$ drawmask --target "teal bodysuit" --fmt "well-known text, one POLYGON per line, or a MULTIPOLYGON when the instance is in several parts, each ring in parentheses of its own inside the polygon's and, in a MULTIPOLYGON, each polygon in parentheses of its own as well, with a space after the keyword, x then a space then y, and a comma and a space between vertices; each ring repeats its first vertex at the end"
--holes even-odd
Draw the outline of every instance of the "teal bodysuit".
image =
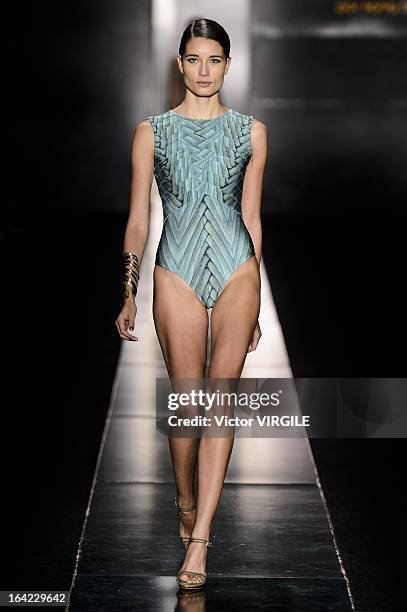
POLYGON ((171 110, 156 116, 148 116, 154 131, 155 148, 154 157, 154 173, 162 203, 164 218, 162 233, 156 253, 155 264, 173 272, 187 282, 207 309, 213 308, 226 283, 236 268, 255 255, 252 239, 244 223, 241 211, 241 198, 245 171, 252 154, 251 137, 252 117, 230 109, 214 119, 193 119, 184 117, 171 110))

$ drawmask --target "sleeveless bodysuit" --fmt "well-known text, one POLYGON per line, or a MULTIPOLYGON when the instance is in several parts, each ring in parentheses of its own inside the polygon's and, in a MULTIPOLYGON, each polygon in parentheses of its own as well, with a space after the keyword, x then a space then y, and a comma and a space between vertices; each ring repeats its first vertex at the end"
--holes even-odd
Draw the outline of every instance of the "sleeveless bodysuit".
POLYGON ((252 117, 230 109, 214 119, 193 119, 184 117, 172 110, 148 118, 154 130, 155 149, 154 156, 154 173, 162 203, 164 218, 163 228, 156 255, 155 264, 173 272, 186 281, 207 309, 212 308, 222 292, 227 281, 236 268, 255 255, 252 239, 244 223, 241 211, 241 198, 245 171, 252 154, 251 139, 252 117))

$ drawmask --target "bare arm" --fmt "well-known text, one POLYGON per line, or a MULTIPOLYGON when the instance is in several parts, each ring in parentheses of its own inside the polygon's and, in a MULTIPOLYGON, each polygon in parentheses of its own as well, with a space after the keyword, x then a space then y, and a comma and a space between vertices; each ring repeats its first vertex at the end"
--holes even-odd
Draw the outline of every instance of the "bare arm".
MULTIPOLYGON (((131 153, 131 185, 130 208, 124 238, 123 253, 128 252, 136 254, 140 265, 149 233, 150 207, 150 198, 154 166, 154 133, 151 124, 147 119, 137 125, 133 134, 131 153)), ((119 334, 122 339, 134 341, 139 339, 128 332, 134 329, 137 306, 131 293, 124 301, 120 313, 115 322, 119 334)))
POLYGON ((267 158, 267 128, 265 124, 253 118, 251 134, 252 156, 247 166, 243 185, 242 200, 242 213, 245 224, 252 238, 258 263, 260 265, 262 250, 262 238, 261 217, 260 213, 263 187, 264 170, 267 158))
POLYGON ((141 262, 149 232, 150 206, 150 196, 153 177, 154 161, 154 135, 152 127, 149 121, 145 120, 138 124, 135 129, 133 136, 131 152, 131 185, 130 208, 124 239, 123 252, 131 252, 137 255, 139 262, 141 262))
MULTIPOLYGON (((242 196, 242 213, 245 224, 251 236, 254 246, 259 267, 261 259, 262 253, 262 232, 260 211, 261 205, 263 186, 264 171, 267 158, 267 128, 265 124, 257 120, 253 119, 251 134, 252 156, 247 166, 243 185, 242 196)), ((252 352, 256 349, 262 334, 259 323, 258 321, 248 348, 248 352, 252 352)))

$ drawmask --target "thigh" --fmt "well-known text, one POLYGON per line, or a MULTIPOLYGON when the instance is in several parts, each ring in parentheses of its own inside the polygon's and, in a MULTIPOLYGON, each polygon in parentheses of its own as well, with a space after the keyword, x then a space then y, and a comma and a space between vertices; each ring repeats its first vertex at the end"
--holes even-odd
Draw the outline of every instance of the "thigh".
POLYGON ((211 353, 208 377, 217 378, 239 378, 247 355, 247 351, 258 319, 260 308, 260 275, 256 257, 252 258, 237 268, 226 284, 224 289, 213 307, 211 315, 211 353))
POLYGON ((204 377, 207 352, 208 322, 208 312, 190 286, 173 272, 159 266, 155 266, 153 277, 153 318, 158 338, 167 368, 169 376, 181 378, 204 377))

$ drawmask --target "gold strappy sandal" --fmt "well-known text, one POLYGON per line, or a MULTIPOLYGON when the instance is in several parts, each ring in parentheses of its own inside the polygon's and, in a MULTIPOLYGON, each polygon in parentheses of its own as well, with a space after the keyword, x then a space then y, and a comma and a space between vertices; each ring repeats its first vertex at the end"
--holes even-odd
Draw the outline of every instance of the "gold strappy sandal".
MULTIPOLYGON (((177 496, 175 496, 174 500, 175 506, 178 511, 179 516, 181 512, 188 512, 196 510, 196 506, 192 507, 183 507, 179 506, 177 498, 177 496)), ((182 537, 180 534, 179 537, 185 549, 186 551, 187 549, 190 541, 190 537, 182 537)))
MULTIPOLYGON (((176 580, 180 588, 187 590, 195 590, 200 588, 206 583, 207 573, 201 573, 188 570, 180 570, 177 575, 176 580), (180 579, 179 576, 184 574, 191 576, 200 576, 201 580, 194 582, 190 582, 180 579)), ((198 542, 203 544, 208 547, 213 545, 209 540, 205 539, 191 537, 189 539, 190 543, 194 542, 198 542)))

